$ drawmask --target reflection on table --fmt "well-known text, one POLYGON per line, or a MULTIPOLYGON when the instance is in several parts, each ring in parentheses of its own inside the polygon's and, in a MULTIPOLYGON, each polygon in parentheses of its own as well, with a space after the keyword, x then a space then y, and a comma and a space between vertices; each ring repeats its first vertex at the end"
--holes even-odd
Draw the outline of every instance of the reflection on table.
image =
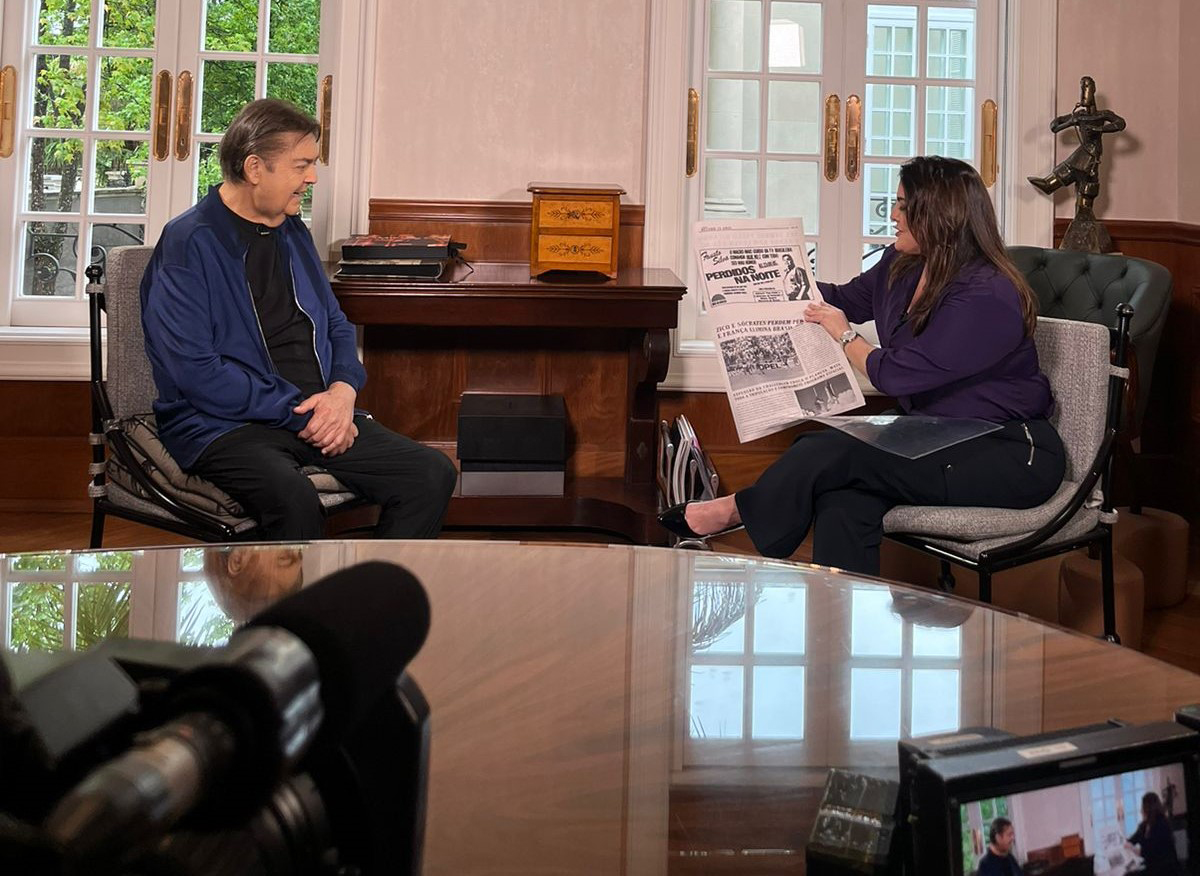
MULTIPOLYGON (((410 670, 432 704, 433 740, 425 863, 426 873, 683 873, 737 870, 736 860, 773 871, 803 872, 803 849, 828 768, 835 766, 894 776, 897 738, 987 724, 1019 734, 1064 728, 1115 717, 1137 722, 1170 718, 1176 706, 1200 700, 1200 678, 1140 654, 957 600, 807 566, 661 549, 501 542, 346 542, 257 549, 195 548, 5 557, 0 598, 7 648, 85 648, 107 635, 142 636, 214 645, 228 637, 235 625, 220 605, 240 616, 293 587, 360 561, 383 558, 411 568, 429 591, 433 612, 432 634, 410 670), (235 568, 251 577, 233 594, 217 578, 235 568)), ((1096 855, 1098 839, 1080 830, 1083 854, 1096 855)), ((1037 841, 1022 848, 1037 852, 1053 844, 1037 841)))

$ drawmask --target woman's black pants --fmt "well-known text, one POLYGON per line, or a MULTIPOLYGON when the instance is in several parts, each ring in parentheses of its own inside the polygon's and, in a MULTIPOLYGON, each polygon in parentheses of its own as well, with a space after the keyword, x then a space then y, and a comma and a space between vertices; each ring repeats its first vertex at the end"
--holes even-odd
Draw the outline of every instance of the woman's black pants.
POLYGON ((835 429, 803 434, 753 485, 734 494, 744 526, 758 551, 766 557, 789 558, 813 527, 813 562, 869 575, 878 575, 883 516, 895 505, 921 505, 1029 508, 1045 502, 1061 484, 1066 464, 1061 438, 1046 419, 1008 422, 1000 430, 912 460, 876 448, 835 429))

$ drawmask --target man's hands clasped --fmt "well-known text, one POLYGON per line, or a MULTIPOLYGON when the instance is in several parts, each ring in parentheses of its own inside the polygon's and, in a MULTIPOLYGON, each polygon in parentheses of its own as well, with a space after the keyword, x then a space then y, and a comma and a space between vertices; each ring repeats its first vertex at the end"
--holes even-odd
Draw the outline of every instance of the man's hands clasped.
POLYGON ((314 394, 293 409, 296 414, 313 413, 305 429, 298 433, 298 437, 319 448, 324 456, 336 456, 351 448, 359 431, 353 422, 356 391, 349 384, 339 381, 333 383, 326 391, 314 394))

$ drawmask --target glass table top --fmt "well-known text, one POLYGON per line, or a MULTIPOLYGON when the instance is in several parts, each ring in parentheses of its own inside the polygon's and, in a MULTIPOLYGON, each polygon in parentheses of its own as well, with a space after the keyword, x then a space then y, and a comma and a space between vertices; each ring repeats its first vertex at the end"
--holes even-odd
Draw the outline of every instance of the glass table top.
POLYGON ((810 566, 661 548, 447 540, 428 542, 336 541, 290 546, 185 547, 123 551, 7 555, 0 570, 0 616, 6 649, 84 649, 110 635, 214 645, 225 641, 238 623, 297 587, 360 561, 385 560, 406 566, 429 593, 433 616, 429 639, 408 670, 431 704, 432 736, 424 869, 428 874, 574 872, 587 874, 730 872, 730 855, 772 872, 803 872, 803 851, 829 767, 895 777, 897 739, 987 725, 1022 735, 1118 718, 1137 723, 1170 719, 1177 706, 1200 701, 1200 677, 1133 651, 947 596, 810 566))

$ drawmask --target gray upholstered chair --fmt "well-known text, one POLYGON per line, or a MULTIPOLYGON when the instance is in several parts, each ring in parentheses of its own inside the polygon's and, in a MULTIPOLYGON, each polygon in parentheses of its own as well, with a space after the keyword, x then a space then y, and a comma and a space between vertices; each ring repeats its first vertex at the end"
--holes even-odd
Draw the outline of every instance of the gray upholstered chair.
MULTIPOLYGON (((105 515, 114 515, 206 541, 253 540, 256 524, 235 500, 209 482, 183 472, 159 442, 152 404, 157 394, 145 348, 141 317, 140 282, 153 250, 150 246, 112 248, 107 255, 107 278, 99 264, 87 268, 90 317, 93 463, 90 468, 89 496, 93 499, 92 549, 101 547, 105 515), (102 311, 107 313, 107 381, 102 371, 102 311)), ((318 489, 326 513, 363 503, 327 472, 314 467, 306 471, 318 489)))
POLYGON ((1044 505, 1024 510, 986 508, 897 506, 883 520, 885 535, 902 544, 940 558, 943 584, 953 586, 950 563, 978 572, 980 601, 990 602, 992 573, 1096 543, 1101 555, 1104 635, 1116 642, 1111 526, 1115 519, 1110 498, 1111 464, 1128 374, 1125 364, 1133 309, 1123 303, 1116 307, 1115 364, 1110 364, 1110 330, 1096 323, 1040 317, 1035 336, 1041 367, 1049 379, 1057 402, 1052 421, 1063 439, 1067 455, 1065 479, 1058 491, 1044 505))

